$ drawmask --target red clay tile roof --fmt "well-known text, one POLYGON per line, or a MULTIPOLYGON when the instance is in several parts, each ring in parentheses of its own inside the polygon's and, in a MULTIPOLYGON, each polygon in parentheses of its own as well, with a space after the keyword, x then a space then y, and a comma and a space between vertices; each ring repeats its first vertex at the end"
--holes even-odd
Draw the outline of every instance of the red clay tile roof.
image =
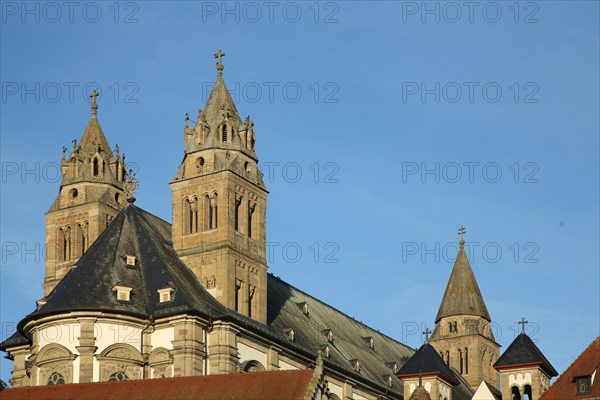
POLYGON ((79 384, 74 384, 8 389, 0 392, 0 399, 5 400, 37 399, 52 400, 73 400, 77 399, 94 400, 152 400, 199 400, 234 400, 238 399, 251 400, 267 399, 272 400, 281 400, 304 399, 311 379, 315 370, 294 370, 292 371, 277 371, 223 375, 170 378, 79 384))
POLYGON ((553 384, 545 394, 539 400, 592 399, 600 398, 600 373, 598 369, 600 365, 600 337, 599 335, 583 352, 565 371, 553 384), (593 375, 596 370, 595 378, 592 384, 592 389, 590 394, 576 396, 576 387, 575 378, 593 375))

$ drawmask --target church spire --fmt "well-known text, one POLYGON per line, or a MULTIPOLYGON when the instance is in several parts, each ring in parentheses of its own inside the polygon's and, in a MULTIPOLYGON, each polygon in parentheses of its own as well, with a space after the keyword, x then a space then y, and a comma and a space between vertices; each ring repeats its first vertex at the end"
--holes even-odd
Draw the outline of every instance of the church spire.
POLYGON ((217 60, 216 66, 217 72, 217 77, 214 85, 203 109, 199 110, 195 125, 190 123, 189 114, 186 114, 184 133, 184 150, 186 154, 190 154, 209 149, 219 149, 227 151, 239 151, 257 162, 257 156, 255 151, 256 137, 254 130, 254 124, 248 115, 243 122, 230 92, 225 83, 222 74, 224 67, 222 61, 225 54, 220 48, 214 56, 217 60))
POLYGON ((98 107, 97 99, 100 95, 95 88, 89 96, 92 100, 91 107, 91 116, 80 142, 75 151, 79 154, 92 155, 96 153, 105 153, 107 157, 113 157, 113 154, 108 142, 100 125, 97 115, 98 107))
POLYGON ((466 231, 462 225, 459 229, 460 240, 459 241, 460 248, 435 321, 437 323, 444 317, 456 315, 469 315, 482 317, 488 321, 491 321, 491 319, 464 249, 464 235, 466 231))

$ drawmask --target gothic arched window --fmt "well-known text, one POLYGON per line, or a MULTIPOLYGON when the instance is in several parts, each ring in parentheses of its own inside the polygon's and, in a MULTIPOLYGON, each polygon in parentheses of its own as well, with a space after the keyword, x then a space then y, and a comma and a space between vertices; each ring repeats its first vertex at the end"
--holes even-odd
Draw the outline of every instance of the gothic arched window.
POLYGON ((186 199, 184 202, 184 218, 185 234, 197 233, 198 229, 198 214, 197 199, 186 199))
POLYGON ((119 381, 124 381, 129 380, 129 378, 125 373, 121 372, 117 372, 115 373, 114 373, 110 376, 108 381, 110 382, 119 381))
POLYGON ((64 232, 62 228, 59 228, 57 232, 56 246, 55 248, 57 261, 60 262, 65 261, 65 241, 64 232))
POLYGON ((469 354, 468 349, 465 349, 464 352, 464 373, 467 374, 469 373, 469 358, 468 360, 469 354))
POLYGON ((64 232, 62 248, 63 256, 62 260, 65 261, 69 261, 71 258, 71 231, 70 227, 66 227, 66 228, 64 232))
POLYGON ((47 382, 47 385, 55 385, 64 384, 66 383, 64 378, 63 375, 60 374, 56 372, 54 372, 49 378, 47 382))
POLYGON ((79 247, 77 252, 79 257, 81 257, 85 251, 86 242, 84 232, 83 224, 77 224, 76 229, 76 238, 79 243, 78 242, 79 247))
POLYGON ((235 230, 238 231, 240 230, 239 221, 239 216, 240 207, 242 203, 242 197, 235 199, 235 221, 234 219, 235 230))
POLYGON ((459 370, 462 375, 464 371, 464 362, 463 357, 463 353, 459 348, 458 352, 459 364, 459 370))
POLYGON ((513 386, 511 390, 512 398, 514 400, 521 400, 521 395, 518 387, 517 386, 513 386))
POLYGON ((253 215, 255 211, 256 207, 256 204, 251 204, 249 201, 248 206, 248 237, 251 238, 253 237, 253 215))
POLYGON ((204 208, 206 213, 205 220, 205 230, 217 229, 218 221, 217 222, 218 208, 218 197, 216 193, 211 197, 207 195, 204 196, 204 208))

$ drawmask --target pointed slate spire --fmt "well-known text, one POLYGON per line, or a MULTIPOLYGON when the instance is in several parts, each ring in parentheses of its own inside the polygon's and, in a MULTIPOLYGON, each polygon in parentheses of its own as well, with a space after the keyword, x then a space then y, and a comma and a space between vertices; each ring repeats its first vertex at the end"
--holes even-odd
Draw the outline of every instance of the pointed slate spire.
POLYGON ((459 228, 460 240, 460 248, 435 321, 436 324, 444 317, 456 315, 470 315, 479 316, 491 322, 491 319, 464 249, 464 240, 463 236, 465 232, 464 227, 459 228))

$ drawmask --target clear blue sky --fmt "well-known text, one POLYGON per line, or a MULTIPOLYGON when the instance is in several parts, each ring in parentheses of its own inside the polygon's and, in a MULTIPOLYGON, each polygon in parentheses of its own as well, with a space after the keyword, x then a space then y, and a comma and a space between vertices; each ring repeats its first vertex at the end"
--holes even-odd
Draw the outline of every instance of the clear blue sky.
MULTIPOLYGON (((55 178, 62 147, 80 138, 89 118, 89 101, 81 92, 96 83, 100 85, 99 119, 111 145, 118 144, 139 173, 138 205, 167 220, 171 220, 170 182, 182 158, 184 113, 196 116, 216 75, 213 54, 222 47, 225 81, 235 93, 240 114, 253 116, 257 135, 257 148, 268 189, 268 240, 270 244, 270 271, 298 287, 410 346, 418 347, 423 339, 415 331, 432 327, 456 252, 457 228, 465 224, 472 265, 494 323, 497 341, 506 349, 516 334, 516 321, 523 317, 532 322, 527 331, 560 372, 599 334, 599 9, 597 1, 475 2, 471 9, 459 3, 374 1, 242 3, 202 2, 81 2, 71 10, 61 2, 1 2, 1 236, 2 247, 0 320, 4 339, 41 296, 45 261, 32 249, 44 247, 45 216, 60 187, 55 178)), ((13 363, 1 358, 0 378, 7 380, 13 363)))

